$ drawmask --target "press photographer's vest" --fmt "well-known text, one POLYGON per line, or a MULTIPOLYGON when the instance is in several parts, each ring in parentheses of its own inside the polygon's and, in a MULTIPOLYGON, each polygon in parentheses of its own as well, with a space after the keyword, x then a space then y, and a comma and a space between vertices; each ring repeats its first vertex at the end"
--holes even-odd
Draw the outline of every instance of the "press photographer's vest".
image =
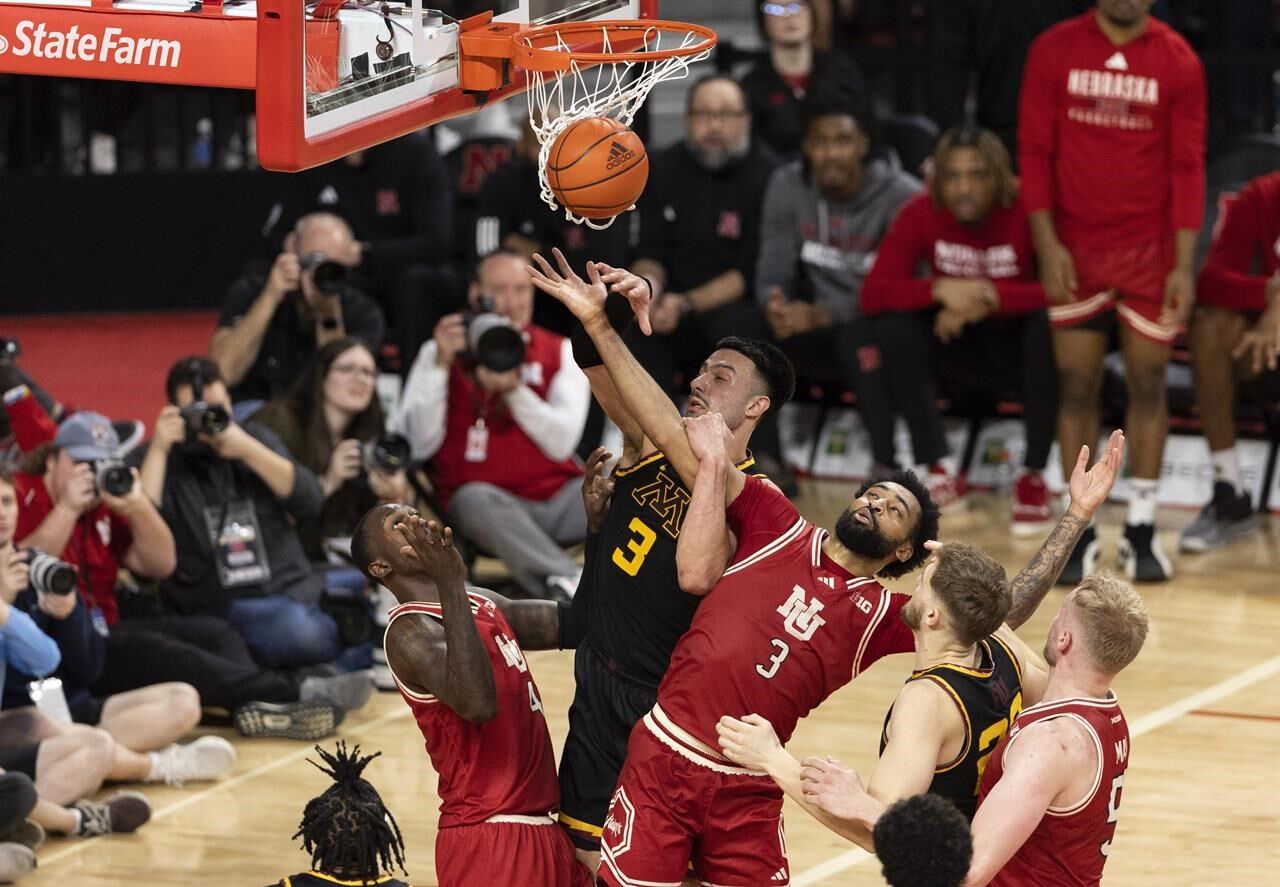
MULTIPOLYGON (((582 470, 572 457, 559 461, 550 460, 515 421, 502 396, 486 393, 474 380, 472 363, 459 358, 452 365, 448 379, 446 426, 443 444, 430 463, 431 479, 446 508, 455 490, 467 482, 483 482, 492 484, 521 498, 538 501, 549 499, 569 480, 581 476, 582 470), (468 459, 468 437, 476 437, 472 431, 481 421, 487 437, 483 459, 468 459)), ((524 384, 544 401, 559 369, 563 338, 537 326, 531 325, 525 329, 526 359, 520 370, 524 384)))

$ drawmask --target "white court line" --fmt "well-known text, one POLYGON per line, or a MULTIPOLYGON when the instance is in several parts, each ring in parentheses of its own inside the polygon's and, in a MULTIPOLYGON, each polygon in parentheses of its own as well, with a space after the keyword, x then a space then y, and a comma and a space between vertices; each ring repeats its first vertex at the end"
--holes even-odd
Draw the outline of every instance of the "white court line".
MULTIPOLYGON (((301 760, 314 751, 314 742, 260 765, 231 778, 220 781, 200 791, 191 794, 153 812, 150 822, 155 822, 201 801, 216 793, 228 790, 288 764, 301 760)), ((349 730, 324 739, 349 739, 408 716, 413 712, 405 705, 349 730)), ((38 856, 40 866, 48 866, 61 859, 80 852, 103 836, 97 836, 93 838, 77 839, 69 846, 50 854, 38 856)))
MULTIPOLYGON (((1140 736, 1164 726, 1192 711, 1221 700, 1280 673, 1280 656, 1276 656, 1207 688, 1192 694, 1140 718, 1130 723, 1130 737, 1140 736)), ((874 857, 863 849, 855 847, 801 873, 792 879, 792 887, 808 887, 860 864, 874 857)))

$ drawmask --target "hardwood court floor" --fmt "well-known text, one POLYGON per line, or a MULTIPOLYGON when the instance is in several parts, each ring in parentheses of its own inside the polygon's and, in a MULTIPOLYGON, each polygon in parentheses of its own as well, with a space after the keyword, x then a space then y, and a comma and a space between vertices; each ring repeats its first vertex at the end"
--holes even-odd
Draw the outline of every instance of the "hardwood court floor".
MULTIPOLYGON (((1280 695, 1275 691, 1280 670, 1280 551, 1275 526, 1261 536, 1199 558, 1179 558, 1175 582, 1143 589, 1154 619, 1143 655, 1115 684, 1133 732, 1133 753, 1106 882, 1111 885, 1273 885, 1280 865, 1280 763, 1280 695)), ((328 779, 304 762, 311 747, 284 741, 236 739, 240 757, 231 775, 218 784, 185 788, 145 787, 156 811, 154 821, 137 834, 82 841, 55 839, 42 849, 38 871, 21 882, 25 885, 263 885, 309 865, 291 838, 306 801, 329 785, 328 779)), ((341 736, 384 754, 366 770, 400 824, 408 849, 407 867, 414 885, 434 885, 433 848, 437 782, 407 708, 396 694, 383 693, 341 727, 341 736)), ((795 755, 835 754, 867 774, 874 761, 878 732, 887 706, 910 667, 910 657, 898 656, 878 664, 801 724, 790 746, 795 755)), ((787 835, 794 885, 883 885, 874 860, 820 827, 788 802, 787 835)), ((1033 554, 1039 542, 1010 540, 1004 503, 988 496, 964 514, 945 517, 943 537, 982 543, 1014 572, 1033 554)), ((572 687, 571 654, 547 651, 527 656, 543 697, 557 750, 563 742, 572 687)), ((800 501, 807 516, 830 525, 850 491, 848 484, 808 483, 800 501)), ((1021 633, 1038 647, 1063 595, 1055 590, 1021 633)), ((1121 509, 1104 514, 1102 535, 1111 559, 1121 509)), ((1167 512, 1161 519, 1170 528, 1180 527, 1191 515, 1167 512)), ((1172 530, 1162 536, 1168 552, 1177 546, 1172 530)))

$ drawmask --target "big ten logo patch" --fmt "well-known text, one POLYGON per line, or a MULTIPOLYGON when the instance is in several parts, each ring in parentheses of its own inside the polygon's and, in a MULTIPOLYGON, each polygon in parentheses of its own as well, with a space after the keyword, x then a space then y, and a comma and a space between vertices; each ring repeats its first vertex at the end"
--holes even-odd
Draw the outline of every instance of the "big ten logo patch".
POLYGON ((680 530, 689 501, 689 493, 677 479, 673 477, 664 464, 653 481, 636 487, 632 492, 632 498, 637 504, 650 510, 660 518, 663 530, 673 539, 678 538, 680 530))

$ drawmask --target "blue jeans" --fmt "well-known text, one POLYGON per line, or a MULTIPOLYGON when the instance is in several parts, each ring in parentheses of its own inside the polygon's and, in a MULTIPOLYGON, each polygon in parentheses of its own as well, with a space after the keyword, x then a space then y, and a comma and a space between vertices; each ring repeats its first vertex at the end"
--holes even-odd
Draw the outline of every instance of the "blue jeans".
POLYGON ((239 599, 232 602, 228 619, 245 641, 253 657, 262 667, 270 669, 291 668, 334 661, 342 652, 337 625, 331 617, 316 606, 303 604, 282 595, 239 599))

